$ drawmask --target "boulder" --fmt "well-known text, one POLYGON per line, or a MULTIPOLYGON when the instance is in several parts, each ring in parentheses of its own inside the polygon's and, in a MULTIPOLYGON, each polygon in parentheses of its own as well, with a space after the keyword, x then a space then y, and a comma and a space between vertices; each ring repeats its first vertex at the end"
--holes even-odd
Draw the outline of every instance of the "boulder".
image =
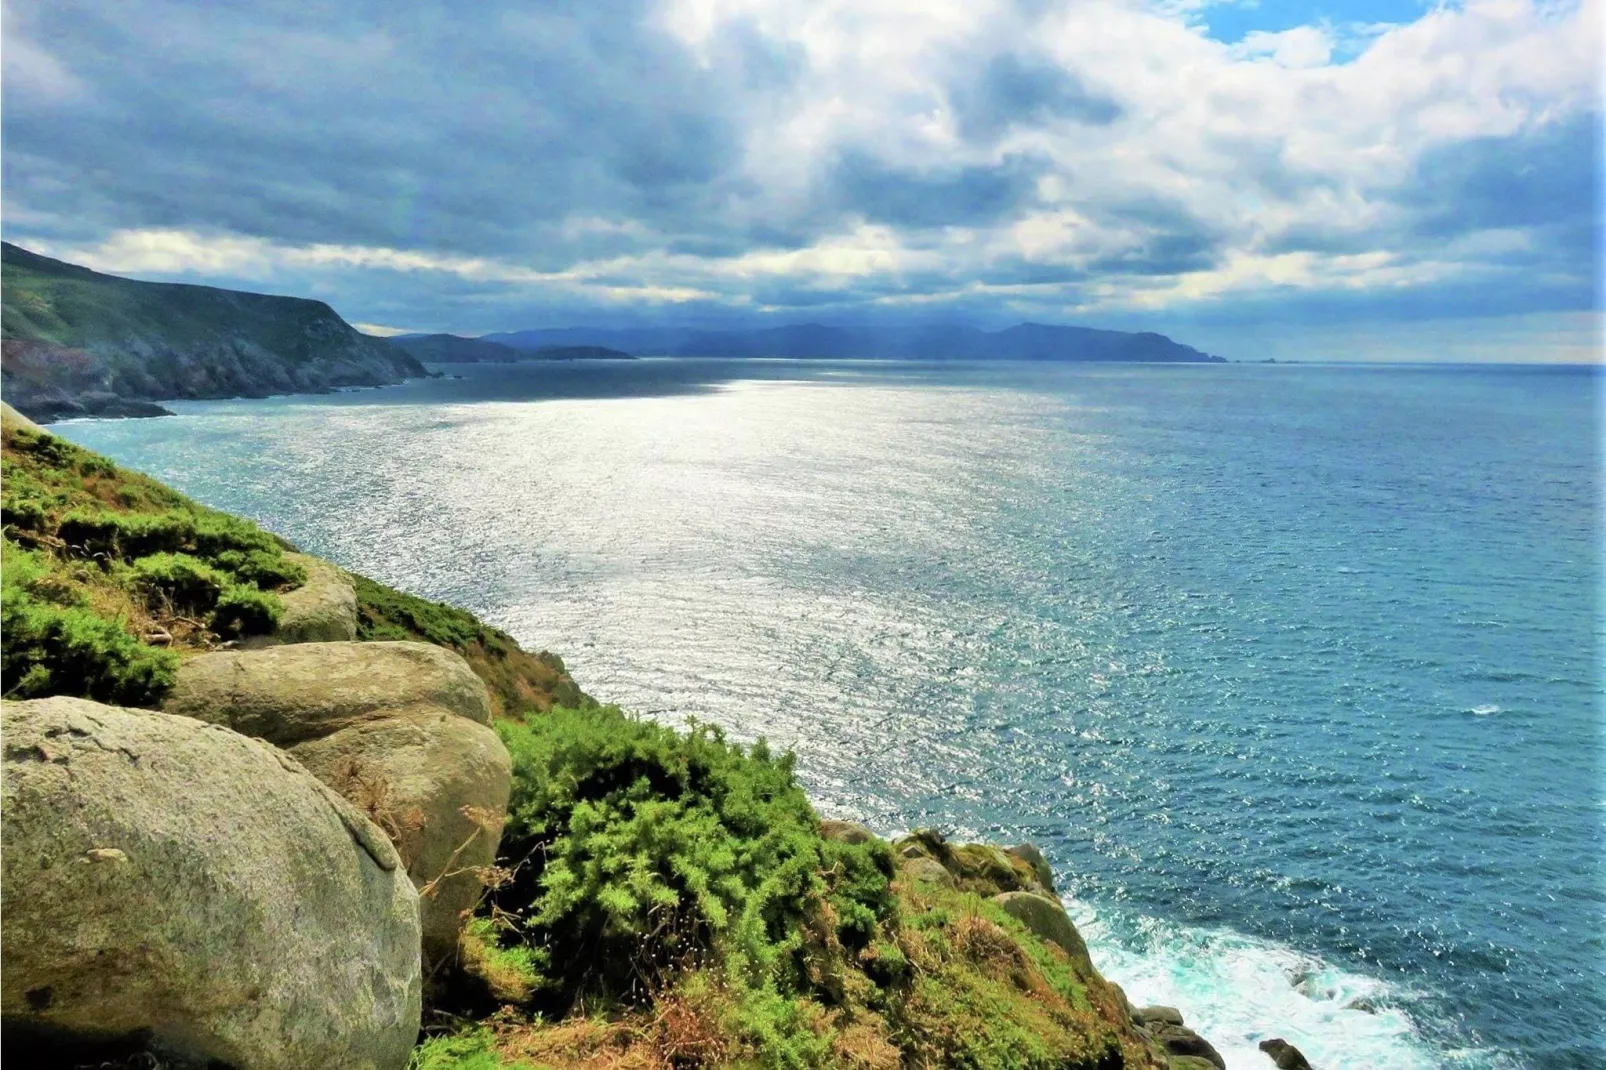
POLYGON ((394 642, 358 643, 325 642, 209 654, 184 662, 163 709, 224 725, 284 747, 319 778, 361 808, 390 835, 420 892, 425 960, 428 967, 454 954, 464 912, 476 904, 483 884, 476 871, 493 864, 511 787, 511 758, 490 724, 489 698, 482 682, 456 653, 427 644, 394 642))
POLYGON ((354 641, 357 637, 357 600, 354 584, 340 569, 325 561, 304 554, 286 554, 288 558, 306 569, 307 579, 302 586, 281 596, 285 611, 268 642, 288 644, 354 641))
POLYGON ((464 913, 477 904, 484 884, 478 871, 493 864, 510 795, 511 771, 510 755, 491 728, 439 710, 415 710, 349 727, 319 739, 302 741, 291 752, 316 776, 368 812, 392 838, 420 892, 424 950, 427 963, 438 962, 454 953, 464 913))
POLYGON ((874 842, 877 838, 874 833, 861 824, 840 820, 827 819, 821 821, 821 835, 824 839, 844 842, 850 844, 858 844, 874 842))
POLYGON ((1034 892, 1012 891, 994 896, 992 900, 1039 938, 1061 948, 1085 977, 1095 973, 1085 942, 1059 902, 1034 892))
POLYGON ((955 879, 947 869, 934 859, 920 855, 910 858, 899 859, 899 873, 907 879, 951 888, 955 886, 955 879))
POLYGON ((162 709, 219 723, 285 747, 367 721, 381 719, 407 708, 438 708, 487 726, 492 722, 489 700, 484 684, 459 654, 431 644, 406 642, 332 643, 284 645, 262 650, 217 652, 185 661, 162 709))
POLYGON ((390 843, 364 816, 286 755, 267 744, 191 719, 61 697, 4 704, 3 847, 0 884, 6 930, 0 967, 0 1004, 8 1055, 49 1055, 59 1061, 68 1041, 84 1052, 149 1047, 169 1065, 225 1065, 241 1070, 295 1070, 308 1067, 396 1070, 406 1065, 420 1022, 419 900, 390 843))
POLYGON ((1186 1026, 1166 1023, 1158 1023, 1148 1029, 1153 1039, 1161 1044, 1172 1057, 1191 1057, 1204 1060, 1220 1070, 1225 1070, 1225 1061, 1215 1048, 1196 1032, 1186 1026))
POLYGON ((1134 1015, 1139 1024, 1148 1027, 1159 1025, 1172 1025, 1181 1026, 1185 1023, 1181 1013, 1177 1008, 1160 1005, 1154 1005, 1141 1008, 1135 1011, 1134 1015))
POLYGON ((1040 849, 1035 845, 1028 842, 1007 849, 1008 854, 1026 863, 1032 871, 1041 890, 1052 894, 1056 891, 1052 871, 1040 849))
POLYGON ((1297 1048, 1282 1038, 1273 1038, 1259 1042, 1258 1048, 1272 1058, 1279 1070, 1312 1070, 1311 1065, 1297 1048))
POLYGON ((1168 1070, 1217 1070, 1217 1065, 1207 1059, 1194 1056, 1177 1055, 1169 1057, 1167 1062, 1168 1070))

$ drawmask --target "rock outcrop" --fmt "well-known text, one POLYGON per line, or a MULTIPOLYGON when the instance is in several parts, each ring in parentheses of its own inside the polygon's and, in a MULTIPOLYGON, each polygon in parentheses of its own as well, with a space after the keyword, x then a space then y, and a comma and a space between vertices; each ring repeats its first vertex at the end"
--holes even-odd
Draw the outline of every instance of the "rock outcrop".
POLYGON ((428 644, 391 642, 350 643, 325 642, 208 654, 184 663, 163 709, 219 724, 285 748, 317 777, 368 813, 391 837, 422 896, 421 910, 425 961, 430 966, 454 953, 464 911, 476 904, 483 884, 478 871, 493 864, 511 787, 511 760, 491 725, 489 700, 483 683, 457 654, 428 644))
POLYGON ((307 579, 302 586, 282 595, 283 613, 269 641, 276 644, 349 642, 357 639, 358 603, 353 582, 344 572, 329 562, 303 554, 286 554, 288 558, 306 569, 307 579))
POLYGON ((241 1070, 302 1070, 307 1067, 397 1070, 405 1065, 420 1023, 419 901, 389 841, 364 816, 283 753, 259 741, 196 720, 60 697, 4 704, 3 887, 5 934, 0 984, 6 1051, 25 1066, 78 1049, 89 1055, 135 1046, 159 1052, 165 1065, 225 1065, 241 1070))
POLYGON ((1186 1025, 1181 1014, 1175 1007, 1152 1006, 1136 1010, 1134 1016, 1139 1025, 1171 1055, 1174 1068, 1183 1059, 1199 1060, 1221 1070, 1225 1070, 1225 1060, 1208 1041, 1186 1025))

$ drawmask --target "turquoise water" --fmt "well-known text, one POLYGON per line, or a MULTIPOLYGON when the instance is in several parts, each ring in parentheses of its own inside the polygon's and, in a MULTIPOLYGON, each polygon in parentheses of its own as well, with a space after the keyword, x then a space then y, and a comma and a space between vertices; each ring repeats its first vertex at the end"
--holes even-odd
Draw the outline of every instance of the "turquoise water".
POLYGON ((1142 1002, 1175 1003, 1236 1067, 1268 1066, 1255 1041, 1285 1035, 1320 1068, 1606 1066, 1601 663, 1600 375, 1590 370, 1321 367, 966 366, 649 361, 603 367, 469 367, 462 378, 326 397, 183 404, 175 419, 60 424, 61 432, 221 507, 251 515, 317 553, 424 595, 467 605, 527 643, 560 652, 590 692, 667 721, 695 714, 798 750, 801 775, 822 808, 889 832, 935 823, 960 836, 1034 840, 1046 849, 1102 967, 1142 1002))

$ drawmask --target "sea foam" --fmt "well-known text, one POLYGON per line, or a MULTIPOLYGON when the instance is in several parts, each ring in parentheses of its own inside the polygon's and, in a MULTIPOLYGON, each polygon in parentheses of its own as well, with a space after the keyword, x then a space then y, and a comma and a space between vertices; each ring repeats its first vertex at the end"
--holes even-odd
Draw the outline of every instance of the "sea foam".
POLYGON ((1257 1048, 1261 1040, 1280 1036, 1299 1048, 1312 1064, 1327 1070, 1432 1070, 1445 1067, 1490 1069, 1501 1065, 1492 1052, 1478 1051, 1445 1052, 1423 1041, 1409 1017, 1395 1005, 1410 995, 1377 979, 1346 971, 1285 946, 1225 929, 1196 928, 1151 918, 1130 919, 1073 899, 1066 906, 1089 945, 1094 962, 1107 978, 1121 985, 1135 1006, 1164 1005, 1179 1008, 1187 1024, 1216 1046, 1230 1070, 1267 1070, 1271 1060, 1257 1048))

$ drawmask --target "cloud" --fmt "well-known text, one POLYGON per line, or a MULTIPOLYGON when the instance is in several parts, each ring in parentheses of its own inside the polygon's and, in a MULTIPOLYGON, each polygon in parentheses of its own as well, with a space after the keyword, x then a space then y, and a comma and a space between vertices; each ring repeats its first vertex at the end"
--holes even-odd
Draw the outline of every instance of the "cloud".
POLYGON ((1223 43, 1204 28, 1217 9, 1126 0, 804 3, 800 0, 685 0, 576 3, 194 4, 165 0, 13 0, 6 8, 4 216, 7 238, 107 270, 311 292, 361 321, 473 332, 631 315, 688 319, 926 314, 1109 321, 1134 316, 1254 320, 1272 306, 1343 310, 1361 318, 1598 307, 1601 1, 1468 0, 1393 26, 1262 25, 1223 43))

